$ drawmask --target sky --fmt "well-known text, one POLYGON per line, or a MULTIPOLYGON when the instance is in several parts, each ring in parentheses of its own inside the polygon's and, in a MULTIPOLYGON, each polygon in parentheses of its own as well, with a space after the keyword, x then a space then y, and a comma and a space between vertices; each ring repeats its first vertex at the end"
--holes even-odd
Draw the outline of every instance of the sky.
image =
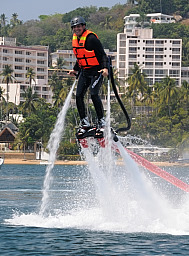
POLYGON ((76 8, 90 6, 104 7, 108 7, 110 8, 115 5, 118 4, 124 4, 128 1, 126 0, 95 0, 97 1, 91 0, 33 0, 29 1, 25 0, 0 0, 0 15, 4 13, 7 18, 8 22, 9 21, 13 13, 17 13, 18 15, 18 19, 23 21, 24 22, 33 19, 37 19, 41 15, 52 15, 58 13, 63 14, 67 12, 69 12, 76 9, 76 8))

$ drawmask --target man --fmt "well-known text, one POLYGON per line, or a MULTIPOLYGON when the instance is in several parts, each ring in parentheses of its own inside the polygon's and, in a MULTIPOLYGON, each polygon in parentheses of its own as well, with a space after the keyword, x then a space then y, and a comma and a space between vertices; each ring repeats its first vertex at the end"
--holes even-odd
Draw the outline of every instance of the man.
POLYGON ((99 96, 99 91, 104 77, 108 76, 108 59, 105 53, 101 43, 96 34, 91 31, 86 29, 86 23, 83 17, 79 17, 72 18, 71 23, 71 27, 73 31, 73 39, 72 41, 73 51, 77 59, 76 63, 73 69, 69 73, 71 76, 76 75, 79 71, 80 73, 76 93, 76 103, 80 118, 80 126, 78 131, 78 135, 84 133, 90 128, 90 123, 86 113, 84 101, 84 97, 86 93, 88 88, 90 89, 91 98, 93 102, 97 116, 98 120, 98 132, 103 130, 105 125, 104 112, 102 102, 99 96))

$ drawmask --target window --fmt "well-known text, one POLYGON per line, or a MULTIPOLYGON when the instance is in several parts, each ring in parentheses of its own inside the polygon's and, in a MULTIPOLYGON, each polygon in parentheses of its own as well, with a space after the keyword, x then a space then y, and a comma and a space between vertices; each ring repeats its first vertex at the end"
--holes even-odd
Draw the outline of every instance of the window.
POLYGON ((3 53, 8 53, 8 50, 7 49, 3 49, 3 53))
POLYGON ((146 47, 145 50, 147 52, 154 52, 154 48, 146 47))
POLYGON ((145 58, 148 59, 153 59, 155 57, 152 55, 145 55, 145 58))
POLYGON ((24 69, 23 68, 22 66, 15 66, 15 69, 20 70, 24 69))
POLYGON ((129 59, 136 59, 137 57, 137 55, 131 54, 129 54, 129 59))
POLYGON ((120 41, 120 47, 126 47, 126 41, 120 41))
POLYGON ((153 69, 143 69, 143 72, 147 75, 151 75, 152 77, 153 73, 153 69))
POLYGON ((120 40, 125 40, 126 39, 126 35, 124 34, 120 34, 120 40))
POLYGON ((162 55, 155 55, 155 58, 158 59, 163 59, 164 56, 162 55))
POLYGON ((156 83, 161 83, 163 79, 164 78, 155 78, 155 83, 158 82, 156 83))
POLYGON ((15 74, 15 77, 22 77, 22 74, 15 74))
POLYGON ((19 58, 15 58, 15 62, 23 62, 23 59, 19 58))
POLYGON ((120 54, 125 54, 126 53, 126 49, 124 48, 120 48, 120 54))
POLYGON ((156 48, 155 51, 158 52, 163 52, 165 50, 162 48, 156 48))
POLYGON ((172 55, 172 60, 180 60, 180 55, 172 55))
POLYGON ((129 52, 137 52, 137 48, 135 47, 129 47, 129 52))
POLYGON ((37 68, 37 71, 42 72, 44 72, 44 68, 37 68))
POLYGON ((145 66, 153 66, 153 62, 145 62, 145 66))
POLYGON ((129 62, 129 66, 135 66, 133 65, 137 62, 129 62))
POLYGON ((175 53, 180 53, 180 48, 172 48, 172 52, 175 53))
POLYGON ((15 54, 22 54, 22 51, 16 50, 15 49, 15 54))
POLYGON ((125 55, 120 55, 119 57, 120 61, 125 61, 125 55))
POLYGON ((129 40, 129 43, 132 44, 137 44, 137 40, 129 40))
POLYGON ((168 70, 166 69, 167 70, 161 69, 157 69, 156 68, 155 73, 156 78, 158 76, 159 77, 163 77, 168 74, 168 70))
POLYGON ((180 71, 178 70, 169 70, 169 76, 172 77, 176 77, 180 76, 180 71))
POLYGON ((156 40, 156 45, 164 44, 164 41, 162 40, 156 40))
POLYGON ((146 45, 154 45, 154 41, 152 40, 146 40, 146 45))
POLYGON ((180 66, 180 62, 173 62, 172 65, 173 67, 177 67, 180 66))
POLYGON ((125 71, 123 70, 119 70, 119 76, 121 77, 125 77, 125 71))
POLYGON ((179 45, 180 45, 180 41, 173 41, 172 44, 179 45))
POLYGON ((119 68, 125 68, 125 62, 120 62, 119 64, 119 68))
POLYGON ((38 52, 37 55, 38 56, 45 56, 45 54, 43 53, 38 52))
POLYGON ((155 62, 155 66, 163 66, 163 62, 155 62))

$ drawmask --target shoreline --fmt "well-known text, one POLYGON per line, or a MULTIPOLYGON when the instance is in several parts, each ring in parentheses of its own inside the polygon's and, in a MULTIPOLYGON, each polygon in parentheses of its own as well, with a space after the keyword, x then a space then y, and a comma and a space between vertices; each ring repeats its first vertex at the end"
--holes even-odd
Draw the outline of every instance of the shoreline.
MULTIPOLYGON (((47 165, 48 163, 48 161, 40 160, 36 160, 18 159, 5 159, 4 161, 4 165, 15 164, 22 165, 47 165)), ((63 161, 64 160, 57 160, 56 162, 55 160, 55 165, 85 165, 88 163, 85 161, 71 161, 67 160, 63 161)), ((169 162, 150 162, 153 164, 157 166, 189 166, 189 163, 173 162, 175 163, 169 162)), ((122 164, 122 161, 118 161, 118 164, 122 164)))

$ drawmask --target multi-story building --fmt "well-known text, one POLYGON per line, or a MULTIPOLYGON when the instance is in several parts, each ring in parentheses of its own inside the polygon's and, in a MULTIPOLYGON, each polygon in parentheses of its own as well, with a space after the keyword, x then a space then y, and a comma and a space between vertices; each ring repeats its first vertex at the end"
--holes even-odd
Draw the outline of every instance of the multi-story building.
MULTIPOLYGON (((126 23, 124 33, 119 33, 117 36, 117 61, 118 75, 122 86, 127 85, 125 81, 134 66, 134 63, 138 64, 143 72, 145 72, 147 76, 147 84, 152 85, 156 82, 161 82, 163 78, 167 76, 171 77, 175 79, 178 86, 182 85, 181 84, 181 65, 182 43, 181 39, 162 39, 153 38, 153 30, 149 28, 136 27, 136 17, 138 17, 138 14, 135 14, 125 17, 126 23), (131 22, 132 27, 129 27, 129 19, 126 17, 132 17, 131 22)), ((171 16, 169 16, 169 21, 167 17, 166 22, 173 22, 171 16)), ((150 13, 151 21, 154 16, 150 13)))
MULTIPOLYGON (((35 80, 32 81, 32 87, 35 92, 42 98, 46 99, 50 104, 52 101, 52 93, 49 85, 48 84, 48 47, 44 46, 16 46, 16 39, 12 38, 0 37, 0 72, 1 74, 6 65, 10 65, 13 71, 12 76, 15 77, 12 84, 9 84, 9 101, 18 104, 24 100, 23 96, 25 91, 29 85, 29 80, 26 76, 27 70, 31 67, 35 73, 35 80)), ((4 90, 5 97, 6 99, 7 90, 6 85, 3 81, 3 76, 0 76, 0 85, 4 90)))

